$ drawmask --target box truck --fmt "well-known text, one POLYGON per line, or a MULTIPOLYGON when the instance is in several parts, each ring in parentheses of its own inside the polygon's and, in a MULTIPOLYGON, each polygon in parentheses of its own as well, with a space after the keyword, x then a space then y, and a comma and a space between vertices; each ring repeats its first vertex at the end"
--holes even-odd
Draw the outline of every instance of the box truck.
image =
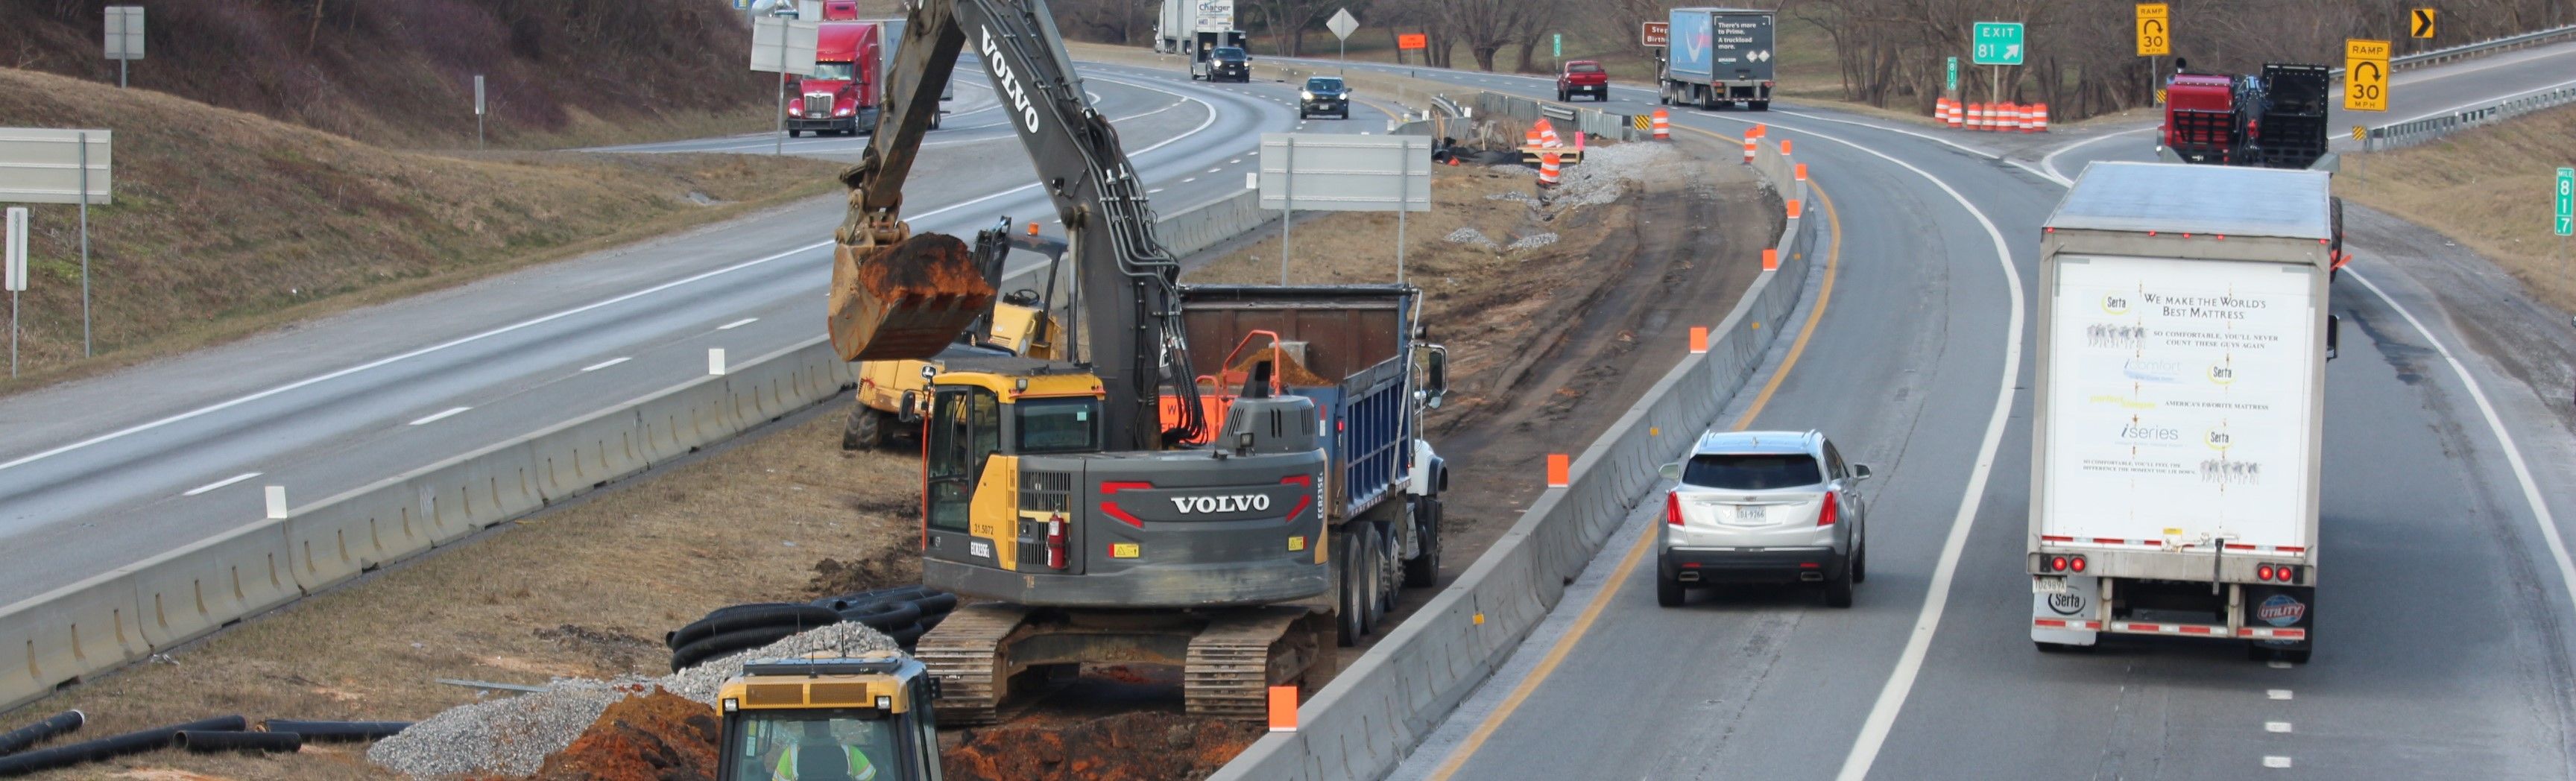
POLYGON ((2339 220, 2326 171, 2120 162, 2089 165, 2044 225, 2041 246, 2033 448, 2026 563, 2033 587, 2031 638, 2043 651, 2093 645, 2104 632, 2245 641, 2252 656, 2305 662, 2314 642, 2319 571, 2319 497, 2326 360, 2333 356, 2337 321, 2326 312, 2329 284, 2340 253, 2339 220))
POLYGON ((1669 41, 1660 74, 1659 103, 1693 105, 1710 110, 1741 105, 1755 111, 1768 110, 1775 81, 1774 11, 1700 7, 1672 9, 1669 13, 1669 41))
POLYGON ((1222 33, 1235 30, 1234 0, 1161 0, 1161 8, 1156 26, 1154 50, 1159 53, 1186 53, 1196 57, 1203 49, 1196 33, 1222 33))

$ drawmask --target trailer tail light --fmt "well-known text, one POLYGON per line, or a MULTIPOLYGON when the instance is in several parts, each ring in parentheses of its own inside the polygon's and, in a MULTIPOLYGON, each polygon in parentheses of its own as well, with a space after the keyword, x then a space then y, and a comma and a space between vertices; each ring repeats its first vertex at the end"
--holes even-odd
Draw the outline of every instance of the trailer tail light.
POLYGON ((2256 574, 2258 580, 2267 581, 2274 580, 2274 568, 2268 564, 2258 565, 2256 574))
POLYGON ((1825 495, 1817 526, 1821 527, 1833 525, 1837 519, 1838 505, 1835 494, 1829 491, 1825 495))
POLYGON ((1684 525, 1681 509, 1676 491, 1668 491, 1667 498, 1667 523, 1674 527, 1680 527, 1684 525))
POLYGON ((2085 571, 2087 566, 2086 559, 2080 555, 2072 558, 2070 565, 2072 572, 2081 573, 2085 571))
POLYGON ((2087 562, 2084 556, 2078 555, 2074 556, 2058 555, 2047 559, 2044 563, 2047 570, 2051 572, 2063 572, 2082 573, 2087 569, 2087 562))

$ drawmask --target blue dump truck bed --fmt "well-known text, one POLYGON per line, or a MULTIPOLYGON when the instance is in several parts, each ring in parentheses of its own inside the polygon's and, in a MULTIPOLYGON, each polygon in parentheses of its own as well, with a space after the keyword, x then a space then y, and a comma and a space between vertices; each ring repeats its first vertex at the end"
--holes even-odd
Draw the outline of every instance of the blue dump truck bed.
POLYGON ((1402 285, 1334 285, 1266 286, 1196 285, 1183 287, 1183 308, 1192 364, 1202 375, 1215 376, 1268 358, 1274 333, 1292 365, 1281 370, 1284 391, 1314 399, 1328 437, 1330 505, 1337 511, 1334 522, 1355 517, 1402 493, 1401 483, 1411 472, 1419 418, 1412 392, 1416 379, 1412 341, 1419 290, 1402 285))

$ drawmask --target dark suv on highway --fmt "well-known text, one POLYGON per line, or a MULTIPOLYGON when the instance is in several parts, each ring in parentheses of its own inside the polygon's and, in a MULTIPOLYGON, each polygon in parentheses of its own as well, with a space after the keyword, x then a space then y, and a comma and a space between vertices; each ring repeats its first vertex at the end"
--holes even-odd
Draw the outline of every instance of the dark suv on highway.
POLYGON ((1244 49, 1236 47, 1223 47, 1214 49, 1211 53, 1211 70, 1208 81, 1222 81, 1249 82, 1249 55, 1244 49))
POLYGON ((1313 115, 1329 115, 1341 119, 1348 119, 1350 115, 1350 91, 1340 77, 1310 77, 1305 83, 1300 95, 1300 119, 1313 115))

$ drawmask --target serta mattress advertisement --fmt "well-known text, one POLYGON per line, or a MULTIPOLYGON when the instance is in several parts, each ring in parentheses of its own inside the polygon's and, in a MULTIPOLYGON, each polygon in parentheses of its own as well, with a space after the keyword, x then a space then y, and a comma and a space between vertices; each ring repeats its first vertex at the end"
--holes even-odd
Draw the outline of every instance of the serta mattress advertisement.
POLYGON ((2303 546, 2306 499, 2312 366, 2321 359, 2315 329, 2322 318, 2309 298, 2313 269, 2283 264, 2143 258, 2069 256, 2060 260, 2052 316, 2049 404, 2043 471, 2046 534, 2129 540, 2224 541, 2263 546, 2303 546))

